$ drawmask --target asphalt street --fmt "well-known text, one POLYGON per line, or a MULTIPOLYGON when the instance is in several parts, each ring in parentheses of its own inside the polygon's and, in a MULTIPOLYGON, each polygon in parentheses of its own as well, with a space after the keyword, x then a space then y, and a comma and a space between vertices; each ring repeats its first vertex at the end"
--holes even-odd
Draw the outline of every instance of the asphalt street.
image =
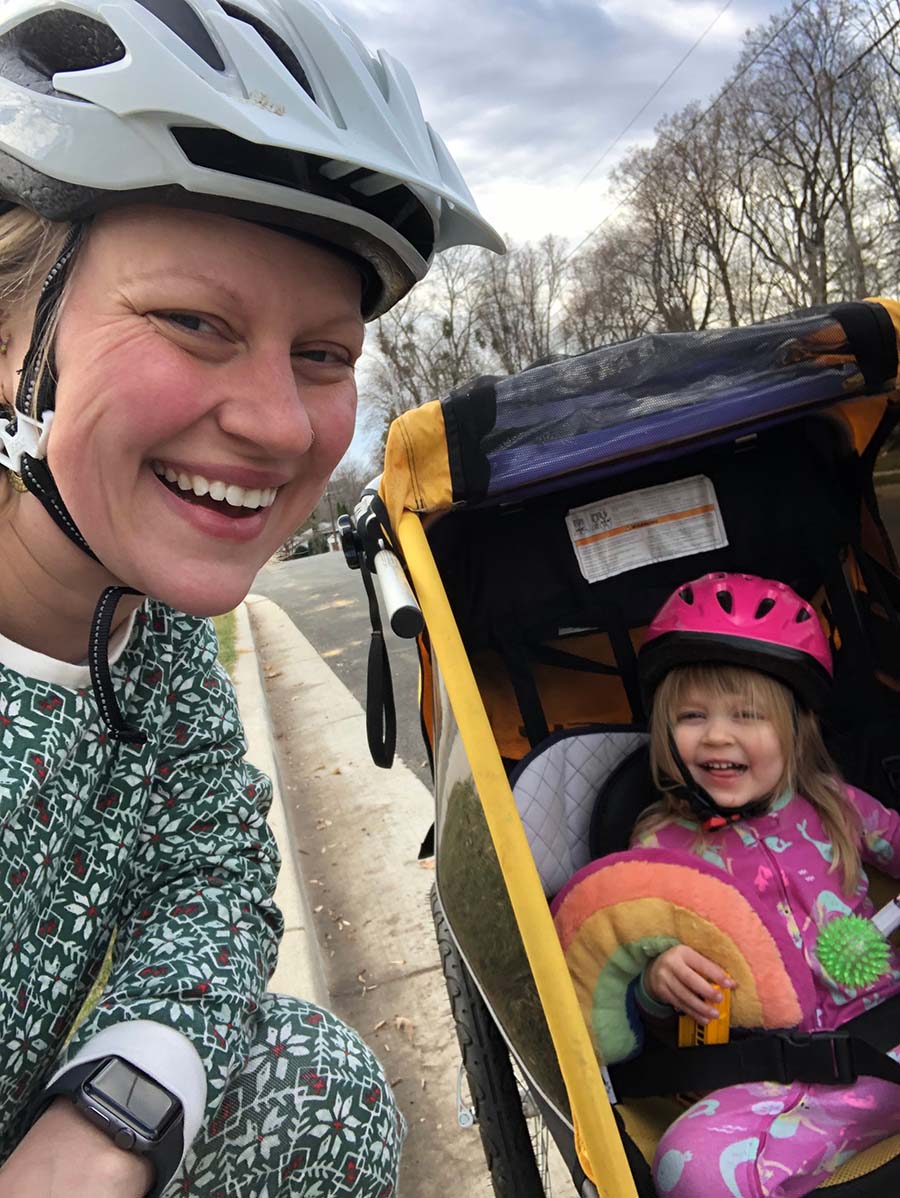
MULTIPOLYGON (((273 600, 283 609, 362 706, 366 708, 366 689, 370 628, 367 599, 360 573, 347 567, 342 553, 330 553, 283 562, 270 562, 257 576, 252 590, 273 600)), ((430 790, 432 781, 420 728, 418 704, 418 659, 414 642, 397 638, 387 627, 385 637, 391 667, 397 714, 397 755, 430 790)))

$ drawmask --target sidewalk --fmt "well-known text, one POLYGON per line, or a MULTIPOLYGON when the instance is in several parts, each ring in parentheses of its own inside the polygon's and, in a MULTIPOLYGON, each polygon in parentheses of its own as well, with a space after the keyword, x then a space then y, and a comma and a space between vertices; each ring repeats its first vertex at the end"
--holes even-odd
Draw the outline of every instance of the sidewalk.
POLYGON ((328 1006, 329 996, 320 949, 313 930, 313 919, 286 818, 280 773, 276 757, 270 716, 259 662, 253 638, 247 603, 242 603, 236 611, 236 621, 234 682, 248 745, 246 758, 272 780, 273 800, 268 820, 283 858, 275 898, 285 920, 285 932, 280 948, 278 965, 270 983, 270 990, 306 998, 321 1006, 328 1006))
POLYGON ((400 1194, 405 1198, 442 1198, 448 1187, 467 1198, 486 1198, 492 1192, 477 1130, 461 1131, 456 1119, 459 1054, 432 927, 429 896, 434 871, 416 855, 432 814, 431 794, 402 763, 385 772, 369 761, 363 709, 281 609, 269 600, 252 594, 238 611, 236 686, 249 743, 248 757, 273 778, 275 794, 270 822, 284 858, 277 896, 288 926, 272 988, 308 997, 331 1008, 362 1034, 381 1060, 411 1129, 402 1162, 400 1194))

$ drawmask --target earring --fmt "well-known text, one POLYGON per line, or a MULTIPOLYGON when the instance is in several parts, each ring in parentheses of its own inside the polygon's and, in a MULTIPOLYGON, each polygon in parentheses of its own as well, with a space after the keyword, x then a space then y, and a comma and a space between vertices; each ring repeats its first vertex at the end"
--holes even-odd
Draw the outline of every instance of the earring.
POLYGON ((10 338, 1 332, 0 333, 0 356, 5 356, 8 351, 10 343, 10 338))

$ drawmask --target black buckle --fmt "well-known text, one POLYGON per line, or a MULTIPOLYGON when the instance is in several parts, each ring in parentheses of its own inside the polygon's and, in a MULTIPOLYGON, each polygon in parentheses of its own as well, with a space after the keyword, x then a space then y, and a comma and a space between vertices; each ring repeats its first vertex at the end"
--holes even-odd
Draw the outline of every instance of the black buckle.
POLYGON ((858 1077, 853 1058, 852 1044, 848 1033, 838 1030, 806 1033, 796 1032, 777 1033, 777 1038, 781 1045, 780 1064, 782 1075, 774 1079, 783 1084, 798 1080, 810 1083, 845 1085, 852 1085, 858 1077))

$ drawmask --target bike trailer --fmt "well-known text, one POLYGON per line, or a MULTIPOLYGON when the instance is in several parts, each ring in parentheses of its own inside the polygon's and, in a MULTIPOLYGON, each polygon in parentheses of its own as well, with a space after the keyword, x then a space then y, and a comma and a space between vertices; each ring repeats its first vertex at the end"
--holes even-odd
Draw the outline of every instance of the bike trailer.
MULTIPOLYGON (((744 328, 649 336, 534 367, 513 377, 482 377, 447 397, 401 415, 390 427, 381 484, 345 529, 345 547, 391 591, 386 604, 400 631, 419 632, 422 725, 433 763, 435 801, 436 921, 475 1105, 498 1197, 535 1198, 546 1190, 520 1133, 529 1109, 541 1112, 569 1167, 575 1192, 620 1198, 654 1195, 649 1163, 661 1131, 683 1108, 670 1095, 620 1099, 601 1071, 550 914, 549 902, 574 872, 594 857, 622 849, 648 795, 644 760, 645 718, 636 672, 636 651, 651 616, 677 584, 710 571, 741 571, 784 580, 814 604, 832 638, 836 683, 824 721, 827 740, 846 777, 892 807, 900 804, 900 573, 888 528, 900 536, 900 448, 893 466, 892 434, 900 412, 897 376, 900 303, 880 300, 827 307, 744 328), (525 1114, 509 1068, 508 1055, 525 1079, 525 1114), (403 600, 404 574, 413 594, 403 600)), ((900 1136, 848 1160, 817 1193, 860 1198, 900 1186, 900 1136)), ((369 726, 375 754, 388 764, 391 699, 377 636, 370 661, 369 726)))

